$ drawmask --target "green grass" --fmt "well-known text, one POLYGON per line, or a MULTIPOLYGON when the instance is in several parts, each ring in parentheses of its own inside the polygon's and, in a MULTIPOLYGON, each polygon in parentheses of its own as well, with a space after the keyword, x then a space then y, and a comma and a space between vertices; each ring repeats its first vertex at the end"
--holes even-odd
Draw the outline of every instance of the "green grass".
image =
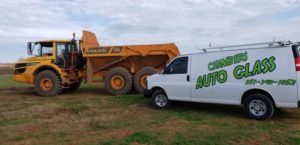
POLYGON ((1 75, 0 80, 0 89, 14 88, 23 87, 27 87, 32 85, 29 84, 21 83, 13 81, 12 80, 12 76, 10 75, 1 75))
POLYGON ((31 120, 19 119, 12 119, 6 120, 4 119, 0 121, 0 127, 6 127, 19 125, 29 123, 30 121, 31 120))
POLYGON ((0 75, 1 90, 0 97, 0 144, 66 144, 117 145, 121 144, 128 145, 132 144, 173 145, 191 145, 195 144, 216 145, 239 144, 243 145, 262 144, 300 144, 300 111, 297 109, 283 109, 275 114, 271 120, 263 121, 250 120, 245 117, 240 107, 232 106, 189 103, 184 103, 174 102, 172 108, 164 110, 159 110, 153 109, 150 105, 150 100, 140 95, 108 96, 104 90, 102 84, 83 85, 76 93, 68 93, 62 94, 56 97, 40 97, 35 94, 33 90, 23 89, 26 85, 15 83, 6 76, 0 75), (4 90, 17 86, 23 91, 6 91, 4 90))
POLYGON ((76 114, 80 114, 79 113, 88 109, 88 106, 87 106, 82 103, 78 101, 65 101, 67 102, 62 102, 61 105, 61 110, 59 111, 68 111, 72 112, 76 114))
POLYGON ((25 137, 23 136, 18 136, 14 139, 17 141, 21 141, 25 140, 25 137))

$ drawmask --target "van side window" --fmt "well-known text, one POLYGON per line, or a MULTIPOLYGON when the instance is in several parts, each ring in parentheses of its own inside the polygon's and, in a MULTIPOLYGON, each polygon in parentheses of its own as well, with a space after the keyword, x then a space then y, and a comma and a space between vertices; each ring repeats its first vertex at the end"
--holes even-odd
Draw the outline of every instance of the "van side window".
POLYGON ((188 63, 188 57, 182 57, 178 58, 172 61, 171 64, 170 63, 164 71, 163 74, 185 74, 187 73, 188 63))

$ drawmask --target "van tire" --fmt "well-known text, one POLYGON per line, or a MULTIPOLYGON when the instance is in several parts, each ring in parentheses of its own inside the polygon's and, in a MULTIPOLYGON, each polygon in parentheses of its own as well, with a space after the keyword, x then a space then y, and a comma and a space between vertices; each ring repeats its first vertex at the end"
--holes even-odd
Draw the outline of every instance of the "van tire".
POLYGON ((270 118, 273 116, 275 108, 273 103, 271 99, 267 96, 263 94, 259 93, 253 93, 255 94, 250 94, 246 99, 244 103, 244 109, 245 113, 249 118, 259 120, 265 120, 270 118))
POLYGON ((146 87, 146 83, 145 85, 144 82, 145 84, 144 79, 146 79, 146 77, 157 73, 157 70, 153 67, 145 67, 143 68, 136 73, 134 77, 134 85, 135 89, 138 93, 143 94, 144 92, 147 88, 144 87, 146 87))
POLYGON ((164 91, 162 90, 155 90, 151 97, 151 102, 153 107, 157 109, 162 109, 169 108, 171 106, 171 102, 168 98, 164 91), (163 100, 158 100, 161 99, 163 100), (159 97, 161 98, 158 98, 159 97))
POLYGON ((55 96, 61 93, 63 89, 62 88, 61 82, 59 76, 55 73, 54 72, 49 70, 44 70, 46 71, 43 71, 38 74, 37 75, 35 81, 35 90, 40 96, 47 97, 55 96))
POLYGON ((115 67, 117 68, 113 68, 105 74, 104 79, 104 86, 107 92, 112 95, 124 95, 129 93, 132 88, 132 77, 128 70, 124 68, 120 67, 115 67), (117 82, 113 81, 116 79, 117 82))

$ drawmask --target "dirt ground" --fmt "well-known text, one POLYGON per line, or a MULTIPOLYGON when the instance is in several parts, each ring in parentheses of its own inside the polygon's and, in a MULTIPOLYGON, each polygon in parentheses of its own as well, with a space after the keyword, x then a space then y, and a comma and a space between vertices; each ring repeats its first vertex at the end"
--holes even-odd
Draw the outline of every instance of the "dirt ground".
POLYGON ((221 144, 239 144, 243 145, 276 144, 300 144, 300 109, 284 109, 278 110, 272 119, 265 121, 259 121, 246 119, 241 107, 235 106, 191 103, 173 102, 172 108, 164 110, 157 110, 152 108, 149 100, 140 95, 133 94, 124 96, 109 96, 100 84, 88 85, 83 85, 76 93, 64 93, 55 97, 41 97, 35 94, 33 86, 27 85, 20 85, 15 83, 6 75, 0 75, 0 145, 10 145, 23 144, 28 145, 35 144, 39 145, 56 144, 89 144, 93 145, 102 144, 126 144, 155 144, 159 145, 166 144, 188 145, 193 144, 206 144, 210 145, 221 144))
POLYGON ((1 64, 0 62, 0 75, 7 74, 11 74, 13 71, 13 64, 1 64))

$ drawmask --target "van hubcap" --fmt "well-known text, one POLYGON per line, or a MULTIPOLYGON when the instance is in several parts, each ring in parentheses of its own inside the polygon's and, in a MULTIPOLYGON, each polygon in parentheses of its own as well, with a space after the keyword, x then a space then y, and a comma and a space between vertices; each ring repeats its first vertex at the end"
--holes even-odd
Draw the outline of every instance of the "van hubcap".
POLYGON ((260 100, 255 100, 251 101, 249 105, 249 109, 252 114, 256 116, 261 116, 265 114, 266 112, 266 106, 264 102, 260 100))
POLYGON ((162 107, 166 105, 168 100, 167 101, 167 97, 164 95, 159 95, 155 98, 155 102, 158 106, 162 107))

